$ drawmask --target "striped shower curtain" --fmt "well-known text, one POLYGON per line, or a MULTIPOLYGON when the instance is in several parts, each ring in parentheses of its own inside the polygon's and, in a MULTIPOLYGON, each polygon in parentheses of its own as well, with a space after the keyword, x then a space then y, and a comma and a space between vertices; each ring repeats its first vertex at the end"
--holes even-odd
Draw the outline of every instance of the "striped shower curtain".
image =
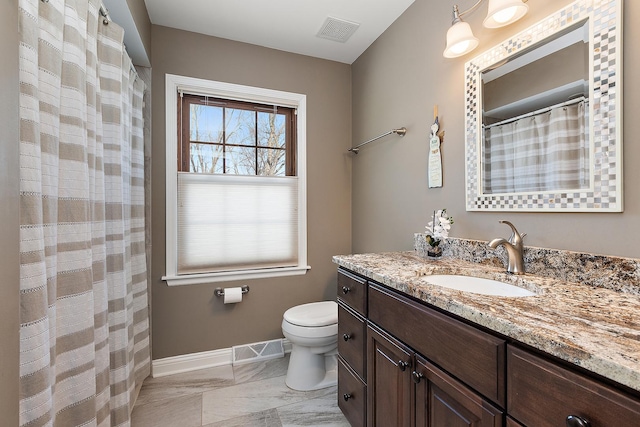
POLYGON ((20 191, 21 197, 20 426, 128 426, 136 388, 148 374, 150 369, 144 210, 144 173, 142 99, 144 84, 139 80, 123 47, 123 30, 114 23, 105 24, 99 13, 100 0, 20 0, 20 191))
POLYGON ((589 187, 589 166, 588 111, 587 101, 581 101, 572 105, 554 107, 547 111, 501 124, 492 125, 484 129, 483 154, 483 192, 487 194, 500 193, 575 190, 589 187))

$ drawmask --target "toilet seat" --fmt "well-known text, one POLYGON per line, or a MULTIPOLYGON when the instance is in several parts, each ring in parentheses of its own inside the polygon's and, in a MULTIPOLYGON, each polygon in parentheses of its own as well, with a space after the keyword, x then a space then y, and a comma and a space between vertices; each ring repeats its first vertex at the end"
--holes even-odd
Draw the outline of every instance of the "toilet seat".
POLYGON ((337 337, 338 328, 337 323, 329 325, 317 327, 310 327, 295 325, 287 322, 285 318, 282 323, 282 330, 288 334, 302 338, 317 338, 330 337, 332 336, 337 337))
POLYGON ((337 304, 333 301, 323 301, 312 303, 304 304, 290 308, 284 314, 284 320, 291 325, 310 328, 322 327, 337 324, 338 320, 338 315, 337 304))

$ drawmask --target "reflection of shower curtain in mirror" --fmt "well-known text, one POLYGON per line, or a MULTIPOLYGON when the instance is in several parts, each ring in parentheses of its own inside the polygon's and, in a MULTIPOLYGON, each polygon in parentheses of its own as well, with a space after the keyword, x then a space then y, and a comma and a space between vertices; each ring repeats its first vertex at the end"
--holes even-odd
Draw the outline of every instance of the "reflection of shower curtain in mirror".
POLYGON ((483 190, 484 194, 579 189, 589 187, 589 147, 587 123, 587 100, 572 105, 560 106, 541 113, 500 125, 489 126, 484 131, 483 154, 483 190))

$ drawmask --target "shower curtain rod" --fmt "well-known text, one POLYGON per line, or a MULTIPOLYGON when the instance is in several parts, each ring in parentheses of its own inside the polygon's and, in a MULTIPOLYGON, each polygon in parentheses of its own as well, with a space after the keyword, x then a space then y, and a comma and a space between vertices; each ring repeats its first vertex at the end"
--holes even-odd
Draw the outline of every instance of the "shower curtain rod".
POLYGON ((493 127, 510 123, 525 118, 544 113, 552 110, 553 109, 575 104, 587 99, 583 96, 580 97, 576 98, 560 103, 527 113, 498 122, 488 125, 483 125, 483 129, 488 129, 493 127))
POLYGON ((356 146, 349 149, 347 150, 349 151, 358 154, 360 147, 361 147, 369 143, 393 133, 397 134, 400 136, 404 136, 408 130, 404 127, 402 127, 398 129, 393 129, 385 133, 364 142, 356 146))

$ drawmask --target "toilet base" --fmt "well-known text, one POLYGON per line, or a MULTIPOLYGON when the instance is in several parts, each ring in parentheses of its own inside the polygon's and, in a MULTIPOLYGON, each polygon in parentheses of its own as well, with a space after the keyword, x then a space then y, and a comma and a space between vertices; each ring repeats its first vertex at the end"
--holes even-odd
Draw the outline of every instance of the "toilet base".
POLYGON ((298 346, 293 344, 285 382, 288 387, 294 390, 301 391, 307 391, 316 390, 337 385, 337 348, 324 354, 316 354, 307 347, 298 346))

